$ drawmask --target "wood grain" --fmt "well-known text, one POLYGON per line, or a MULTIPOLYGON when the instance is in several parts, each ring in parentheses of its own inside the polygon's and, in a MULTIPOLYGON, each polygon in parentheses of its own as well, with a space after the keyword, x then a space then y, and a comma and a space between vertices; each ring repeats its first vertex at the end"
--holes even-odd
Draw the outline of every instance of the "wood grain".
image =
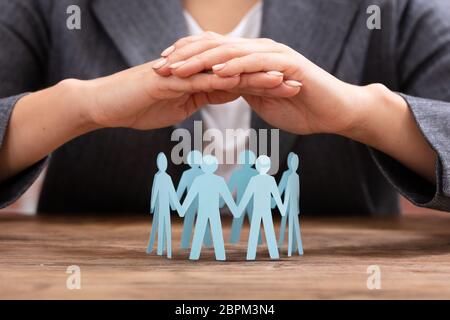
MULTIPOLYGON (((270 261, 265 246, 261 247, 256 262, 245 262, 246 242, 236 246, 227 245, 227 262, 215 262, 212 250, 202 250, 201 261, 193 262, 186 259, 189 253, 178 249, 181 228, 179 218, 174 223, 174 258, 170 260, 154 255, 145 255, 151 217, 110 218, 30 217, 2 214, 0 218, 0 299, 30 298, 35 299, 315 299, 381 299, 450 298, 450 214, 432 214, 392 219, 362 219, 354 218, 332 219, 302 219, 305 256, 288 258, 284 250, 281 261, 270 261), (70 265, 78 265, 81 269, 81 290, 67 290, 66 285, 66 268, 70 265), (382 290, 368 290, 366 283, 368 275, 366 271, 369 265, 378 265, 381 269, 382 290)), ((225 236, 229 232, 229 221, 224 221, 225 236)))

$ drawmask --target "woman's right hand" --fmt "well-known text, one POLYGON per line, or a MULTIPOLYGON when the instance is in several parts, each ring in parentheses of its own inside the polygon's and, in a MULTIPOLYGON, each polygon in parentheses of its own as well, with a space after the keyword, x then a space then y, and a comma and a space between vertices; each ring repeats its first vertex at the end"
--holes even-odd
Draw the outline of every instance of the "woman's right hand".
POLYGON ((18 100, 13 109, 3 144, 0 149, 0 182, 11 177, 39 161, 65 143, 79 136, 94 130, 107 127, 124 127, 145 130, 167 127, 182 121, 204 105, 224 103, 235 99, 240 96, 239 89, 256 87, 265 88, 277 87, 283 79, 264 72, 234 77, 221 78, 214 74, 200 73, 184 79, 173 76, 162 77, 153 70, 165 59, 161 59, 105 77, 92 80, 65 80, 52 87, 26 95, 18 100))
POLYGON ((219 104, 232 101, 239 97, 239 88, 248 87, 270 88, 278 86, 283 79, 263 72, 250 75, 224 78, 211 73, 200 73, 184 79, 175 76, 162 77, 153 70, 163 63, 165 59, 160 59, 155 61, 129 69, 107 77, 86 81, 86 98, 90 100, 83 104, 85 108, 84 113, 96 128, 111 127, 124 127, 145 130, 166 127, 181 122, 195 112, 202 106, 208 104, 219 104))

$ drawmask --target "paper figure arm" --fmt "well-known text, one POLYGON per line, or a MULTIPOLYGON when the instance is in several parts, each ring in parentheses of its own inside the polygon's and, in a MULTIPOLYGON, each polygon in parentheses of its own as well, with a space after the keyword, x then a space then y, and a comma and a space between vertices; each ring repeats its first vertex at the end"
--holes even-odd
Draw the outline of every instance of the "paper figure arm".
POLYGON ((273 178, 271 185, 271 193, 279 209, 282 216, 285 216, 286 214, 286 210, 281 199, 280 193, 277 187, 275 179, 273 178))
POLYGON ((227 205, 234 217, 238 216, 237 215, 237 206, 227 185, 223 179, 222 182, 220 186, 220 194, 224 201, 227 205))
POLYGON ((291 194, 291 189, 292 188, 288 187, 285 189, 284 198, 284 207, 286 211, 286 213, 287 213, 289 205, 291 194))
POLYGON ((176 210, 180 216, 183 211, 178 197, 176 192, 171 178, 169 178, 170 180, 170 186, 169 190, 172 210, 176 210))
POLYGON ((178 185, 177 191, 176 191, 178 199, 182 200, 181 199, 184 193, 187 188, 187 180, 188 180, 185 172, 184 172, 181 177, 180 181, 178 185))
POLYGON ((234 171, 233 174, 232 174, 228 183, 228 187, 231 193, 233 193, 236 188, 237 184, 237 179, 236 174, 234 171))
POLYGON ((185 214, 192 203, 195 199, 199 191, 199 184, 197 178, 193 183, 189 190, 183 203, 181 206, 181 212, 179 212, 180 216, 180 217, 184 217, 185 214))
POLYGON ((300 182, 301 181, 297 180, 297 188, 296 192, 297 190, 296 194, 297 192, 296 197, 297 195, 296 199, 298 202, 298 210, 297 215, 300 215, 300 182))
MULTIPOLYGON (((232 194, 237 187, 237 181, 236 172, 233 172, 227 185, 230 192, 232 194)), ((220 208, 223 208, 225 204, 225 202, 221 196, 220 201, 220 208)))
MULTIPOLYGON (((287 185, 288 177, 288 172, 285 171, 283 174, 278 186, 278 188, 280 196, 284 193, 287 185)), ((274 199, 273 198, 271 202, 272 204, 272 208, 273 210, 276 206, 276 203, 274 199)))
POLYGON ((252 181, 250 181, 242 197, 238 206, 237 214, 237 218, 239 218, 243 213, 247 207, 248 203, 251 201, 253 194, 253 185, 252 181))
POLYGON ((155 175, 154 179, 151 192, 151 196, 150 211, 151 215, 153 213, 155 208, 158 192, 158 177, 156 176, 155 175))

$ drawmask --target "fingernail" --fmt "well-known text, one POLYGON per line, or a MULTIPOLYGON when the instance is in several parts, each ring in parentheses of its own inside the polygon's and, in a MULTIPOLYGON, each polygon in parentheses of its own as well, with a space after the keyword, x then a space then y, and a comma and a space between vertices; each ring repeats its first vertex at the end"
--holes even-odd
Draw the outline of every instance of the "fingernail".
POLYGON ((175 51, 175 47, 173 45, 169 47, 164 50, 161 54, 162 57, 166 57, 168 56, 175 51))
POLYGON ((270 71, 266 73, 269 74, 267 75, 279 77, 283 76, 284 78, 284 74, 280 72, 276 71, 270 71))
POLYGON ((180 61, 178 62, 177 62, 171 65, 170 66, 171 69, 175 69, 180 67, 186 63, 186 61, 180 61))
POLYGON ((153 65, 153 69, 158 69, 162 67, 167 63, 167 59, 164 58, 162 59, 153 65))
POLYGON ((213 66, 212 68, 214 71, 218 71, 223 69, 226 65, 225 63, 221 64, 218 64, 213 66))
POLYGON ((299 88, 303 86, 304 85, 300 82, 293 80, 288 80, 284 82, 286 83, 285 84, 292 87, 299 88))

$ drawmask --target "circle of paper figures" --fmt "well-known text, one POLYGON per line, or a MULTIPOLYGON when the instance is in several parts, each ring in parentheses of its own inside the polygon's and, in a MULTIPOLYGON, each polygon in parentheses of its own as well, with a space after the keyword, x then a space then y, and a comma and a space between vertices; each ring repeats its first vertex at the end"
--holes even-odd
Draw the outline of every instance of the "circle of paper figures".
POLYGON ((184 217, 184 222, 180 245, 181 249, 191 248, 189 260, 198 260, 203 246, 214 247, 216 260, 226 260, 225 248, 222 227, 220 209, 226 204, 233 216, 230 243, 239 243, 243 220, 247 215, 250 225, 247 254, 247 260, 255 260, 258 244, 262 244, 261 229, 263 227, 269 253, 271 259, 279 259, 279 249, 283 246, 287 223, 288 235, 288 256, 297 251, 299 255, 303 255, 303 251, 299 221, 300 181, 297 171, 299 166, 299 157, 294 153, 289 154, 287 162, 288 169, 284 172, 278 186, 274 177, 268 174, 271 166, 271 159, 263 154, 257 158, 251 150, 242 151, 238 159, 240 167, 233 172, 228 185, 222 177, 215 174, 218 168, 218 159, 210 155, 203 156, 199 151, 195 150, 188 153, 187 162, 190 168, 183 173, 176 191, 171 177, 166 173, 168 162, 166 156, 162 153, 158 154, 157 161, 158 171, 154 177, 151 193, 150 213, 154 214, 147 253, 152 253, 157 236, 157 254, 162 256, 165 251, 169 259, 172 255, 170 209, 177 211, 180 217, 184 217), (282 217, 278 241, 277 243, 271 211, 277 206, 282 217), (236 191, 236 202, 231 195, 236 191), (186 192, 185 200, 180 202, 186 192))

